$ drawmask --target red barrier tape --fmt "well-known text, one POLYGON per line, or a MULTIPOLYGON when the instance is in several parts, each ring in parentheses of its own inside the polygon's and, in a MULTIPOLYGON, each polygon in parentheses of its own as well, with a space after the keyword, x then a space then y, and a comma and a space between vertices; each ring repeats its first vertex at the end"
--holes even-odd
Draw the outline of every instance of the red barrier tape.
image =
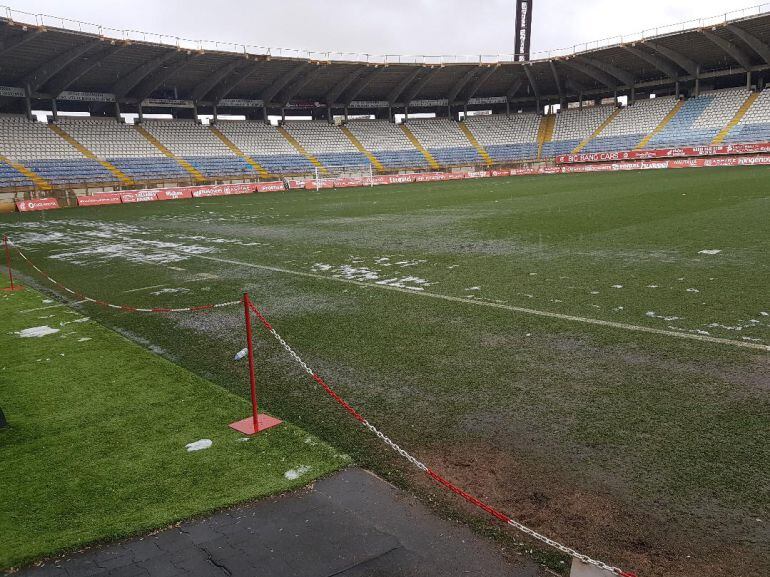
POLYGON ((160 307, 146 308, 142 308, 126 305, 115 304, 86 296, 82 293, 69 288, 53 278, 47 273, 34 264, 13 242, 9 243, 13 246, 21 258, 25 260, 31 267, 45 279, 63 290, 84 301, 90 302, 106 308, 111 308, 125 312, 138 313, 173 313, 196 312, 241 304, 242 300, 230 301, 221 303, 200 305, 178 308, 164 308, 160 307))
POLYGON ((379 437, 389 446, 427 474, 432 480, 498 520, 521 531, 530 536, 554 548, 583 562, 611 572, 621 577, 637 577, 634 573, 628 572, 593 559, 540 534, 509 517, 449 481, 419 461, 408 453, 368 422, 366 418, 336 392, 314 371, 310 368, 284 340, 277 332, 266 318, 253 304, 249 303, 250 308, 264 326, 298 362, 313 380, 322 387, 328 395, 356 420, 379 437))

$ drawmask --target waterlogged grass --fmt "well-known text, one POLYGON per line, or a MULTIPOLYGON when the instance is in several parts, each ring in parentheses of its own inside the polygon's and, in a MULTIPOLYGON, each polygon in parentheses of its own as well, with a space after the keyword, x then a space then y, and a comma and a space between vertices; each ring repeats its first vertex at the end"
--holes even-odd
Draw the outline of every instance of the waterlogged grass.
POLYGON ((244 442, 239 434, 227 428, 228 423, 249 415, 250 406, 243 398, 233 395, 65 307, 57 306, 32 290, 19 293, 0 293, 0 401, 11 427, 0 433, 0 570, 97 541, 113 539, 165 526, 175 521, 246 500, 295 488, 347 464, 347 458, 289 422, 244 442), (185 446, 204 438, 214 442, 209 449, 189 453, 185 446), (294 470, 306 471, 298 478, 286 472, 294 470))
MULTIPOLYGON (((759 345, 770 344, 768 169, 753 168, 499 179, 322 192, 299 192, 74 210, 53 214, 3 216, 0 225, 55 278, 96 298, 138 306, 176 306, 231 300, 247 289, 287 340, 365 415, 422 458, 513 515, 592 554, 650 575, 709 573, 715 567, 739 567, 742 575, 760 575, 768 548, 769 489, 767 484, 770 368, 767 352, 539 317, 485 305, 520 307, 759 345), (425 293, 462 298, 463 303, 432 298, 425 293)), ((259 378, 266 408, 314 433, 391 480, 407 486, 449 514, 459 513, 452 498, 442 500, 328 400, 263 332, 257 332, 259 378)), ((226 308, 194 317, 128 315, 81 304, 86 313, 240 396, 247 396, 244 368, 221 360, 243 346, 241 311, 226 308)), ((30 283, 30 269, 18 267, 30 283)))

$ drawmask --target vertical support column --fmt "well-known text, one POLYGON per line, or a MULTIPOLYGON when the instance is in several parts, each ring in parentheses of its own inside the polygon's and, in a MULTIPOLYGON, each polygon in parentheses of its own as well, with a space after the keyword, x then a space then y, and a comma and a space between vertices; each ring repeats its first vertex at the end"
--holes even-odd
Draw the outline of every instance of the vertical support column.
POLYGON ((31 103, 30 88, 28 84, 25 88, 25 113, 28 120, 32 120, 32 110, 31 103))
POLYGON ((509 116, 510 116, 510 102, 507 98, 506 100, 506 115, 509 116))
POLYGON ((747 71, 747 82, 746 86, 747 90, 751 90, 752 84, 752 75, 751 71, 747 71))
POLYGON ((695 97, 700 96, 700 65, 698 65, 696 70, 695 89, 695 97))
POLYGON ((58 120, 58 112, 56 99, 52 99, 51 101, 51 105, 52 117, 54 121, 54 122, 58 120))
POLYGON ((675 98, 678 99, 679 99, 680 95, 680 84, 678 79, 675 83, 675 98))
POLYGON ((114 114, 117 121, 121 121, 121 110, 119 102, 118 103, 117 98, 114 104, 114 114))
POLYGON ((138 119, 141 124, 143 121, 143 109, 141 103, 138 106, 138 119))
POLYGON ((213 116, 212 121, 215 125, 217 123, 218 117, 218 111, 217 106, 215 103, 213 106, 213 116))
POLYGON ((631 89, 630 97, 630 101, 629 104, 631 105, 635 104, 636 100, 636 91, 635 86, 632 86, 631 89))

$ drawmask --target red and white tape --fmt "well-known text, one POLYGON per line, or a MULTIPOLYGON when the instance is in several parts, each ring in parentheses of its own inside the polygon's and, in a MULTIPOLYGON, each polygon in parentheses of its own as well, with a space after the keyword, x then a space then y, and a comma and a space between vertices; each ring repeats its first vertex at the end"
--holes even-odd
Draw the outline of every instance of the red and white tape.
POLYGON ((19 248, 8 239, 8 241, 15 249, 21 258, 25 260, 31 267, 44 278, 66 292, 83 301, 90 302, 108 308, 119 310, 123 312, 148 313, 178 313, 197 312, 231 306, 240 305, 242 300, 229 301, 221 303, 201 305, 177 308, 169 308, 159 307, 145 308, 116 304, 97 299, 92 298, 78 291, 71 289, 50 276, 50 275, 41 269, 24 254, 19 248))
POLYGON ((546 536, 531 529, 501 512, 448 481, 401 447, 373 425, 365 418, 357 410, 338 394, 311 368, 304 361, 282 337, 260 311, 254 305, 250 304, 251 309, 263 325, 267 329, 286 351, 318 385, 355 419, 397 453, 436 482, 475 506, 504 523, 561 552, 584 563, 612 573, 621 577, 636 577, 636 575, 587 556, 546 536))

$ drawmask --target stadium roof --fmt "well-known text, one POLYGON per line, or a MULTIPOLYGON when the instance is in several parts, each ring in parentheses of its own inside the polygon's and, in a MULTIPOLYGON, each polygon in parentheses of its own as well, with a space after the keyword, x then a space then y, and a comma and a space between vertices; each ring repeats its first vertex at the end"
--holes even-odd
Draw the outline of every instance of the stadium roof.
POLYGON ((11 108, 10 99, 19 98, 97 101, 152 106, 162 101, 202 105, 273 107, 326 105, 371 108, 390 106, 504 102, 540 104, 575 99, 580 95, 591 98, 627 93, 632 89, 645 92, 669 92, 677 80, 683 87, 697 79, 711 88, 745 83, 747 72, 758 73, 770 69, 770 12, 729 20, 699 22, 700 27, 646 36, 595 48, 578 47, 524 63, 509 56, 481 56, 472 61, 443 57, 406 57, 304 53, 290 57, 291 51, 265 49, 156 37, 136 32, 108 30, 97 26, 62 20, 57 28, 38 15, 33 22, 21 21, 10 11, 0 23, 0 107, 11 108))

